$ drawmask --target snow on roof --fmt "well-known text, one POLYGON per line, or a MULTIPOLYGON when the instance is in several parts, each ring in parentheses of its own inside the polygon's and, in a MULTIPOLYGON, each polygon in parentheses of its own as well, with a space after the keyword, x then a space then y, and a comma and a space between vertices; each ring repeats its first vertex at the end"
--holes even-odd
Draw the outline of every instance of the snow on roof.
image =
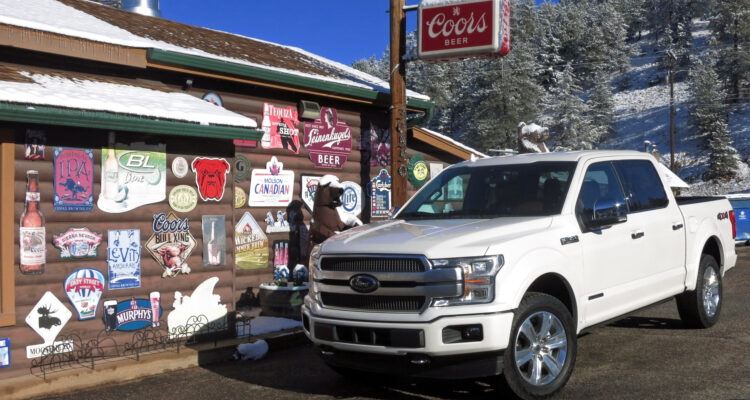
POLYGON ((143 87, 84 79, 69 78, 25 71, 18 71, 20 79, 0 80, 0 102, 33 105, 51 106, 96 111, 103 111, 121 114, 197 123, 203 125, 217 125, 250 128, 257 128, 257 124, 254 120, 214 105, 199 98, 180 92, 167 92, 143 87))
POLYGON ((422 127, 419 128, 430 134, 450 142, 463 149, 470 152, 475 154, 483 158, 491 157, 477 150, 457 141, 450 137, 429 129, 422 127))
MULTIPOLYGON (((247 37, 140 15, 92 2, 79 0, 1 0, 0 5, 0 23, 89 40, 128 47, 157 49, 229 62, 330 82, 368 89, 386 93, 390 91, 388 82, 341 64, 294 47, 280 45, 247 37)), ((407 96, 428 101, 428 96, 407 90, 407 96)))

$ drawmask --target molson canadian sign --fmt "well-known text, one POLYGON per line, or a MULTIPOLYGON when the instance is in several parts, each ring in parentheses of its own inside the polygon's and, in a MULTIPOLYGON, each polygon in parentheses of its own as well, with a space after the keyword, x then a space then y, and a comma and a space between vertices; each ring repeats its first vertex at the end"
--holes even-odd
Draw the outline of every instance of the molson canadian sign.
POLYGON ((323 107, 321 110, 321 117, 313 122, 304 124, 304 134, 305 146, 308 150, 311 161, 319 168, 334 168, 341 169, 352 149, 352 137, 351 130, 345 122, 338 119, 337 111, 333 108, 323 107))
POLYGON ((418 39, 418 54, 420 59, 428 60, 457 58, 480 55, 491 56, 504 56, 510 51, 510 0, 423 0, 419 6, 418 39))

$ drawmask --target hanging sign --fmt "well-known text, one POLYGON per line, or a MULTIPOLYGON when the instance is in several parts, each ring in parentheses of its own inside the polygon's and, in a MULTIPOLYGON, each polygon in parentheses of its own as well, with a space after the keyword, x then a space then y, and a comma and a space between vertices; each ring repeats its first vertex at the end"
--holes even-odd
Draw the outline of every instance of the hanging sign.
POLYGON ((386 169, 381 169, 378 175, 370 181, 371 209, 371 216, 387 216, 391 208, 391 177, 386 169))
POLYGON ((421 2, 418 9, 418 55, 421 60, 435 60, 466 57, 471 56, 504 56, 510 51, 510 0, 444 0, 442 1, 421 2))
POLYGON ((93 151, 80 149, 56 147, 54 153, 54 210, 64 212, 87 212, 93 210, 94 164, 93 151))
POLYGON ((11 363, 11 347, 9 338, 0 339, 0 368, 8 367, 11 363))
POLYGON ((104 275, 100 271, 89 268, 84 268, 75 271, 67 277, 64 283, 64 290, 70 302, 78 314, 79 320, 86 320, 94 318, 104 289, 105 281, 104 275))
POLYGON ((292 199, 293 195, 294 181, 294 172, 283 170, 283 163, 279 162, 274 155, 267 164, 265 169, 253 169, 251 175, 250 189, 248 197, 248 206, 253 207, 286 207, 292 199))
POLYGON ((128 147, 121 147, 114 149, 102 148, 102 156, 101 191, 96 205, 103 211, 110 213, 120 213, 132 210, 143 205, 161 202, 166 199, 166 162, 165 145, 148 146, 141 144, 136 144, 128 147), (155 151, 144 151, 143 148, 149 148, 155 151))
POLYGON ((295 107, 278 107, 268 103, 264 103, 264 108, 261 128, 264 132, 261 139, 261 144, 264 149, 284 148, 298 154, 300 145, 299 132, 297 126, 299 125, 298 112, 295 107))
POLYGON ((104 317, 105 329, 110 330, 108 325, 114 325, 116 330, 123 331, 133 331, 156 325, 162 313, 162 308, 158 301, 154 305, 150 299, 138 299, 132 298, 129 300, 117 303, 114 315, 107 313, 105 308, 104 317))
POLYGON ((214 332, 229 329, 226 322, 227 306, 221 303, 220 295, 214 293, 214 289, 219 280, 219 277, 210 277, 198 285, 192 292, 190 296, 183 295, 179 292, 175 292, 175 300, 173 304, 174 310, 170 312, 167 317, 167 321, 169 329, 169 338, 173 338, 180 334, 188 335, 186 337, 206 332, 214 332), (192 320, 198 315, 206 317, 208 323, 199 329, 187 329, 192 320))
POLYGON ((226 232, 225 223, 226 219, 224 215, 204 215, 202 218, 203 266, 222 266, 226 264, 226 232))
POLYGON ((340 183, 344 189, 340 197, 344 212, 356 216, 360 215, 362 210, 362 189, 360 185, 354 182, 349 181, 345 181, 340 183))
POLYGON ((100 233, 94 232, 85 227, 81 228, 71 227, 64 232, 53 235, 53 243, 60 251, 60 258, 75 258, 94 257, 98 256, 98 246, 101 244, 103 235, 100 233))
POLYGON ((305 147, 309 152, 309 157, 318 168, 332 168, 341 169, 352 149, 352 137, 351 130, 345 122, 338 119, 337 111, 333 108, 323 107, 321 110, 321 118, 311 123, 304 123, 305 147))
POLYGON ((185 213, 192 211, 197 206, 198 200, 198 195, 195 189, 190 186, 184 185, 179 185, 171 189, 169 195, 169 204, 172 209, 178 212, 185 213))
POLYGON ((117 289, 122 289, 137 288, 141 286, 141 269, 140 264, 141 254, 140 233, 140 229, 128 229, 124 230, 108 230, 108 268, 109 274, 108 287, 110 290, 117 289))
POLYGON ((45 160, 46 138, 44 131, 27 129, 25 136, 25 151, 24 158, 28 160, 45 160))
POLYGON ((415 188, 419 188, 427 182, 430 174, 428 165, 424 159, 420 154, 415 154, 410 158, 408 170, 408 176, 409 180, 415 188))
POLYGON ((196 241, 190 232, 188 218, 180 219, 176 217, 171 211, 168 215, 161 213, 153 216, 153 227, 154 233, 145 244, 147 249, 152 256, 164 269, 162 277, 173 277, 179 274, 189 274, 191 270, 187 263, 187 259, 196 245, 196 241))
POLYGON ((191 167, 196 176, 196 184, 202 200, 205 201, 211 200, 218 201, 222 200, 225 189, 226 176, 230 171, 230 165, 224 158, 207 158, 197 157, 192 162, 191 167))
POLYGON ((175 177, 180 179, 185 177, 188 172, 188 165, 187 160, 183 157, 177 157, 172 161, 171 168, 173 173, 175 177))
POLYGON ((305 207, 312 213, 314 206, 315 193, 317 189, 320 180, 323 176, 311 175, 305 175, 301 175, 300 196, 305 207))
POLYGON ((249 212, 246 211, 235 227, 235 257, 237 267, 241 269, 255 269, 266 268, 268 263, 268 241, 267 237, 258 224, 249 212))
POLYGON ((44 344, 27 346, 27 358, 35 358, 43 355, 69 352, 73 350, 73 340, 55 342, 55 339, 63 328, 71 318, 72 314, 55 296, 52 292, 46 291, 24 320, 44 340, 44 344))

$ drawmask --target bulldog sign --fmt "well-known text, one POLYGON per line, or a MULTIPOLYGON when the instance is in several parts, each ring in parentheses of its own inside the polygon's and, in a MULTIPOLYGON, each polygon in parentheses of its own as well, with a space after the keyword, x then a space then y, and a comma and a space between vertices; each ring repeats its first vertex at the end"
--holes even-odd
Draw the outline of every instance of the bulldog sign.
POLYGON ((510 50, 510 0, 424 0, 419 4, 418 31, 418 55, 421 60, 439 60, 477 56, 506 56, 510 50))

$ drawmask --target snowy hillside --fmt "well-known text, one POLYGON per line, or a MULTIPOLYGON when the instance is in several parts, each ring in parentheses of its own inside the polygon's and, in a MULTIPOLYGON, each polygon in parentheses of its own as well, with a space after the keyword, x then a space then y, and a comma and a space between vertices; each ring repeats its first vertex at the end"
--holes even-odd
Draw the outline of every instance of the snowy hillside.
MULTIPOLYGON (((660 153, 664 164, 669 165, 670 144, 669 139, 669 87, 665 78, 666 72, 658 71, 657 64, 663 52, 656 50, 652 40, 645 34, 643 40, 633 44, 636 55, 631 57, 631 66, 625 74, 617 79, 614 97, 617 135, 598 146, 604 149, 630 149, 644 151, 644 141, 651 141, 660 153)), ((703 182, 702 176, 708 166, 708 152, 701 146, 702 140, 690 128, 688 119, 690 95, 687 80, 674 84, 675 112, 675 159, 678 175, 692 186, 682 194, 701 195, 750 192, 750 169, 747 164, 750 154, 750 105, 741 103, 732 110, 729 127, 739 158, 737 177, 723 184, 703 182)), ((693 20, 693 55, 694 59, 708 50, 708 38, 710 33, 707 21, 693 20)))

